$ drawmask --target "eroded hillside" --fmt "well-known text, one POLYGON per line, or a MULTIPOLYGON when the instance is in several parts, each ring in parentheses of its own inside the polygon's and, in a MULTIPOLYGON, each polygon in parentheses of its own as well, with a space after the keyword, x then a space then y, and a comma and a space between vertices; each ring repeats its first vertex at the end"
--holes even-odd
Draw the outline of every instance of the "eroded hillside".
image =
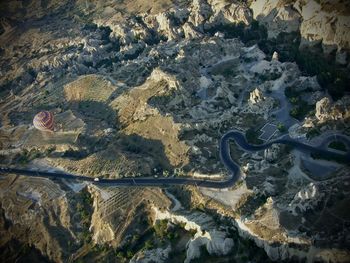
MULTIPOLYGON (((249 142, 257 144, 285 135, 316 146, 329 133, 349 135, 350 119, 350 101, 348 93, 349 73, 348 13, 340 11, 341 1, 333 8, 325 1, 231 1, 221 0, 163 1, 9 1, 0 5, 1 21, 0 34, 0 165, 6 166, 81 174, 93 177, 113 178, 132 177, 175 177, 186 176, 209 179, 225 179, 231 176, 220 161, 218 146, 221 136, 232 128, 244 132, 249 142), (32 124, 33 116, 40 110, 51 110, 55 119, 55 132, 47 133, 35 129, 32 124), (271 125, 273 131, 265 138, 262 133, 265 126, 271 125), (334 22, 330 28, 322 22, 325 16, 334 22)), ((278 144, 262 152, 246 152, 232 143, 231 156, 241 168, 242 178, 233 188, 218 190, 193 187, 145 188, 116 188, 65 180, 0 175, 0 217, 2 258, 42 259, 58 262, 82 260, 124 262, 189 262, 193 259, 235 261, 301 260, 346 262, 349 255, 349 215, 346 209, 349 203, 349 165, 321 159, 278 144), (21 249, 15 252, 16 243, 21 249)), ((336 142, 335 149, 344 151, 343 146, 336 142)))

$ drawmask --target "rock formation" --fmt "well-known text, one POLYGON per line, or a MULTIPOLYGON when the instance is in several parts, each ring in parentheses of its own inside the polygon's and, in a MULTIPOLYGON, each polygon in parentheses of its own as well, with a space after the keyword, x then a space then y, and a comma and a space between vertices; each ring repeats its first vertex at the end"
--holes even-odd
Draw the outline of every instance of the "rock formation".
POLYGON ((350 116, 350 96, 346 96, 334 103, 327 97, 325 97, 317 102, 316 105, 316 111, 315 115, 318 121, 322 123, 325 122, 330 121, 334 121, 338 120, 341 121, 346 122, 349 120, 350 116))
MULTIPOLYGON (((301 107, 316 106, 315 117, 309 115, 305 121, 290 120, 289 136, 301 140, 309 140, 309 132, 316 134, 331 125, 346 128, 349 122, 349 95, 332 102, 319 84, 317 76, 305 76, 295 62, 285 62, 285 51, 274 52, 272 59, 262 51, 270 48, 261 24, 267 26, 269 38, 300 31, 303 46, 322 43, 325 52, 335 54, 337 63, 346 66, 348 62, 348 17, 342 4, 331 6, 324 1, 251 1, 251 9, 242 1, 209 0, 181 1, 92 1, 78 0, 73 3, 50 0, 41 3, 17 1, 5 3, 0 24, 0 98, 0 165, 63 171, 95 177, 113 178, 143 176, 161 177, 172 176, 189 176, 211 179, 227 178, 228 174, 219 157, 218 144, 222 133, 234 128, 244 131, 261 128, 266 122, 277 122, 282 115, 288 122, 292 105, 284 95, 289 91, 304 102, 301 107), (47 137, 32 128, 32 118, 41 108, 53 111, 60 127, 56 133, 47 137)), ((153 219, 164 219, 185 227, 181 232, 192 231, 195 235, 190 239, 183 255, 187 262, 200 256, 202 246, 220 261, 234 260, 241 261, 246 257, 255 262, 266 262, 266 254, 273 260, 340 261, 348 255, 348 232, 346 208, 349 182, 348 167, 337 164, 330 180, 321 180, 306 168, 322 162, 276 145, 263 152, 248 153, 231 144, 232 159, 242 167, 244 180, 233 187, 212 192, 212 196, 199 195, 194 187, 171 189, 186 201, 176 207, 177 212, 170 212, 170 201, 159 188, 123 188, 85 185, 38 178, 25 178, 9 175, 0 179, 0 250, 5 252, 11 238, 33 246, 50 259, 58 262, 86 260, 103 261, 126 247, 136 249, 126 256, 133 262, 166 261, 175 251, 171 241, 153 242, 154 247, 141 249, 145 239, 157 239, 152 230, 153 219), (253 244, 241 240, 237 233, 252 240, 266 251, 260 250, 253 244), (239 248, 236 255, 229 254, 235 246, 239 248), (202 212, 185 209, 198 207, 202 212), (208 208, 215 216, 207 216, 208 208)))
POLYGON ((253 104, 256 104, 257 103, 265 100, 265 98, 262 93, 257 87, 256 89, 251 92, 250 95, 249 102, 253 104))
POLYGON ((294 32, 299 30, 301 17, 299 13, 293 8, 292 3, 282 0, 268 1, 264 0, 262 1, 256 0, 251 2, 250 8, 252 9, 254 18, 266 26, 268 30, 268 36, 271 38, 276 37, 279 33, 284 32, 288 33, 290 32, 294 32))
POLYGON ((230 238, 226 238, 227 234, 223 231, 218 230, 213 221, 210 217, 204 214, 200 213, 182 213, 172 214, 166 211, 166 212, 159 211, 157 208, 153 208, 156 214, 156 219, 167 219, 176 224, 183 223, 185 224, 185 229, 189 230, 191 229, 197 232, 187 245, 187 256, 185 262, 188 263, 193 259, 200 257, 200 247, 205 246, 209 254, 214 255, 227 255, 231 250, 234 244, 233 240, 230 238))
POLYGON ((294 2, 283 0, 269 1, 265 0, 261 1, 256 0, 251 3, 250 7, 253 12, 253 17, 266 26, 268 30, 268 34, 269 38, 275 38, 279 33, 284 32, 288 33, 300 31, 301 39, 300 48, 305 48, 322 43, 324 53, 328 54, 333 51, 337 51, 337 62, 344 65, 348 63, 348 51, 350 47, 350 39, 348 33, 350 29, 350 19, 345 10, 349 10, 349 3, 338 0, 330 2, 324 1, 314 1, 316 0, 305 1, 299 0, 294 2))

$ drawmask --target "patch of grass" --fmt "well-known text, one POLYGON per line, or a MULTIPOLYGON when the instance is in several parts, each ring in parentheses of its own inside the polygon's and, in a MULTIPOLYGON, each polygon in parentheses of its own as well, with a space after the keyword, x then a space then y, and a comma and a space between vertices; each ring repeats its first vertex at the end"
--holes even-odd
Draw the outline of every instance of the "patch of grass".
POLYGON ((254 213, 256 209, 257 209, 266 203, 267 197, 268 196, 262 195, 251 195, 249 196, 248 196, 247 200, 243 206, 238 208, 238 211, 240 215, 250 215, 254 213))
POLYGON ((277 129, 281 132, 285 132, 286 130, 286 128, 284 124, 282 123, 278 123, 277 125, 277 129))
POLYGON ((246 140, 247 138, 248 143, 253 144, 262 144, 263 142, 262 140, 258 138, 259 136, 259 134, 255 129, 251 128, 247 130, 245 134, 246 140))
POLYGON ((80 223, 82 227, 82 231, 80 232, 78 236, 81 241, 87 245, 90 241, 91 243, 92 236, 91 232, 89 230, 91 220, 92 212, 92 205, 93 199, 87 189, 83 189, 79 194, 80 200, 76 205, 76 211, 78 212, 80 219, 80 223))
POLYGON ((165 238, 168 233, 168 221, 166 220, 158 220, 154 225, 154 230, 156 235, 161 238, 165 238))
POLYGON ((323 159, 331 161, 334 161, 338 163, 344 164, 348 164, 348 162, 345 156, 336 156, 329 154, 325 154, 311 153, 310 156, 314 159, 323 159))
POLYGON ((346 146, 343 142, 339 141, 335 141, 331 142, 328 146, 330 148, 331 148, 341 151, 346 152, 347 150, 346 146))
POLYGON ((290 115, 295 118, 299 120, 302 120, 313 108, 313 106, 306 104, 308 103, 304 101, 299 98, 295 97, 292 97, 291 100, 290 100, 293 105, 295 105, 290 111, 290 115))
POLYGON ((294 97, 298 97, 300 96, 300 92, 297 92, 293 86, 289 86, 287 87, 286 87, 284 92, 286 97, 290 99, 294 97))
POLYGON ((29 149, 31 150, 24 149, 22 152, 17 154, 14 159, 14 162, 19 164, 24 165, 37 158, 40 158, 44 156, 44 154, 38 150, 34 149, 29 149))
POLYGON ((309 130, 306 135, 307 138, 310 139, 311 139, 320 135, 321 134, 319 130, 315 128, 314 128, 310 130, 309 130))

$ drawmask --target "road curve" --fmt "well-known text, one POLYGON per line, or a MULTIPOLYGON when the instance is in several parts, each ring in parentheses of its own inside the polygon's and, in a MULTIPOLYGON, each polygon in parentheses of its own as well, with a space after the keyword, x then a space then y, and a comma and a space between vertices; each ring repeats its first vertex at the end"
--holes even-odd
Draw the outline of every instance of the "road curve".
MULTIPOLYGON (((226 180, 212 180, 198 179, 186 177, 172 178, 143 178, 139 177, 135 178, 105 179, 101 179, 97 182, 91 177, 80 175, 76 175, 68 173, 61 173, 20 169, 8 167, 0 167, 0 173, 11 174, 15 174, 27 176, 64 179, 73 180, 78 180, 93 183, 97 185, 116 186, 154 186, 183 185, 193 185, 210 188, 227 188, 233 186, 240 177, 240 167, 232 159, 230 155, 230 140, 234 140, 239 147, 246 151, 254 152, 255 151, 260 151, 268 148, 273 144, 277 143, 282 144, 289 145, 300 151, 318 154, 326 158, 337 158, 343 160, 348 163, 350 163, 350 150, 345 154, 341 154, 337 152, 331 151, 324 147, 324 142, 329 142, 335 139, 333 134, 325 138, 321 144, 317 146, 308 145, 292 139, 286 136, 261 145, 252 145, 247 142, 243 133, 233 130, 224 134, 221 139, 219 145, 219 152, 221 161, 229 172, 231 176, 226 180)), ((348 137, 340 135, 337 135, 337 139, 341 140, 348 146, 350 145, 350 141, 348 137)))

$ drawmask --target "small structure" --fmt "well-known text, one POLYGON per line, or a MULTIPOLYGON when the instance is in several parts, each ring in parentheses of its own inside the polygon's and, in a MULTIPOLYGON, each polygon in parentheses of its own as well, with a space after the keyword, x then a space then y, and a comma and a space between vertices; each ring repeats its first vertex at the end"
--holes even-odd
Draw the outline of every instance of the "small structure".
POLYGON ((274 135, 277 130, 277 126, 275 124, 267 123, 261 128, 262 133, 259 137, 259 139, 261 139, 265 141, 269 141, 273 135, 274 135))

